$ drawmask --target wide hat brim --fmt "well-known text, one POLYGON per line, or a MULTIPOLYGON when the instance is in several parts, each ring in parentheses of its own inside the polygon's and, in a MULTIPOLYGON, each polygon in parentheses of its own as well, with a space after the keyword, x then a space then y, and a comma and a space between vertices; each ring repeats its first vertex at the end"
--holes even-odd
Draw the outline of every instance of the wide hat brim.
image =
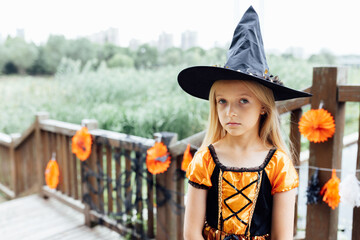
POLYGON ((247 80, 257 82, 269 88, 273 91, 275 100, 276 101, 286 100, 295 98, 308 97, 313 96, 310 94, 302 91, 298 91, 284 86, 267 79, 262 78, 255 75, 248 74, 238 71, 227 68, 211 66, 193 66, 195 67, 190 67, 183 70, 178 74, 178 82, 182 89, 189 94, 195 97, 207 100, 209 99, 210 90, 214 82, 218 80, 247 80))

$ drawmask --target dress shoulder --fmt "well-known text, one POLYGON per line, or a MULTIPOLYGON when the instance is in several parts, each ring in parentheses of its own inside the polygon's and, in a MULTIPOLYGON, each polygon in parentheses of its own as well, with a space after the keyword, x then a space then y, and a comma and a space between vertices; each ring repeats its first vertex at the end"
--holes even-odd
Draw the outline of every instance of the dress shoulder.
POLYGON ((215 167, 215 163, 211 155, 210 151, 208 147, 203 147, 198 150, 195 154, 187 169, 186 174, 187 178, 189 179, 189 183, 193 186, 197 188, 209 189, 212 185, 211 180, 211 176, 215 167))
POLYGON ((285 152, 279 149, 273 154, 271 159, 265 169, 270 181, 272 187, 271 194, 274 194, 278 192, 282 192, 290 190, 299 186, 299 178, 296 170, 291 160, 285 152))

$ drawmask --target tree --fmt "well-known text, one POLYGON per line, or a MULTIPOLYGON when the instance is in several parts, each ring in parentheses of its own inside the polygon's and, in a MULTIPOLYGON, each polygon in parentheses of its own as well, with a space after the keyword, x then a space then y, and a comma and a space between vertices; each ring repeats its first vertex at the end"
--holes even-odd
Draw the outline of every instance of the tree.
POLYGON ((158 52, 156 48, 154 47, 152 47, 148 44, 143 44, 137 49, 135 57, 135 67, 138 69, 144 68, 147 69, 152 68, 158 66, 158 52))
POLYGON ((206 60, 205 62, 203 58, 205 55, 205 50, 199 47, 192 47, 194 48, 190 48, 184 52, 184 63, 187 65, 191 65, 206 64, 206 60))
POLYGON ((8 60, 7 57, 8 59, 6 48, 5 49, 4 45, 0 44, 0 75, 1 75, 8 60))
POLYGON ((174 47, 166 50, 165 51, 165 52, 160 55, 159 59, 160 65, 165 66, 169 65, 174 66, 182 64, 183 60, 183 53, 182 49, 174 47))
POLYGON ((66 56, 68 46, 68 42, 63 35, 50 35, 46 44, 41 50, 39 56, 39 64, 43 67, 43 71, 46 73, 50 74, 54 74, 56 71, 60 63, 62 58, 66 56))
POLYGON ((88 61, 96 58, 99 47, 98 45, 85 38, 78 38, 80 39, 70 40, 68 41, 68 45, 67 50, 66 57, 70 58, 74 60, 79 60, 81 61, 83 65, 88 61))
POLYGON ((38 56, 38 50, 36 46, 32 43, 26 43, 24 39, 17 37, 14 38, 8 37, 6 41, 5 42, 5 46, 7 50, 8 54, 8 64, 11 63, 16 67, 19 72, 19 73, 24 74, 28 68, 29 68, 33 65, 36 60, 38 56))
POLYGON ((116 67, 122 67, 133 68, 135 64, 134 65, 134 60, 130 57, 129 56, 122 53, 118 53, 108 60, 107 65, 107 66, 111 68, 116 67))

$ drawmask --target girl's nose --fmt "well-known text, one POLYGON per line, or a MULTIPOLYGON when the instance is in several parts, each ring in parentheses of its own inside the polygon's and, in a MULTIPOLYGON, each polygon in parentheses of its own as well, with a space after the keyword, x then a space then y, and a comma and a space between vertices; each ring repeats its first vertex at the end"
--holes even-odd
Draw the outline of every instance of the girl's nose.
POLYGON ((237 116, 237 115, 234 108, 230 103, 227 110, 227 115, 228 117, 232 117, 237 116))

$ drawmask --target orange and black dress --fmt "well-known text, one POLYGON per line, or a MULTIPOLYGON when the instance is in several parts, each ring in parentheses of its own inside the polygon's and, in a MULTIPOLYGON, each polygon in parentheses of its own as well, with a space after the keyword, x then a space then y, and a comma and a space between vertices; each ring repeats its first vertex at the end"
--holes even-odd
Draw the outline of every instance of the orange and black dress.
POLYGON ((214 147, 210 144, 208 147, 199 149, 190 164, 187 170, 187 176, 191 185, 195 187, 208 190, 206 206, 206 220, 203 231, 204 239, 270 239, 273 194, 285 191, 298 187, 298 175, 291 161, 283 151, 275 149, 271 149, 268 153, 264 161, 260 166, 253 168, 244 168, 228 167, 221 164, 216 154, 214 147))

